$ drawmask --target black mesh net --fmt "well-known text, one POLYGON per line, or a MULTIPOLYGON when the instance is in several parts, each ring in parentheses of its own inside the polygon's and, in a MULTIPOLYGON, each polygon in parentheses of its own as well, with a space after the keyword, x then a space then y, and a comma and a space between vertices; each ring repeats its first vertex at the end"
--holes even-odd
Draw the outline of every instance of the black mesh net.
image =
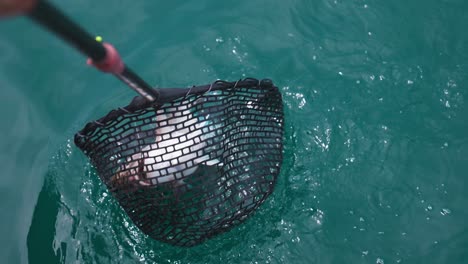
POLYGON ((264 201, 273 190, 282 162, 283 112, 281 94, 270 80, 248 79, 233 82, 218 81, 211 85, 180 89, 159 89, 161 97, 155 104, 137 96, 128 106, 114 110, 103 118, 87 124, 85 128, 75 135, 75 143, 89 158, 103 181, 135 224, 146 234, 155 239, 179 246, 193 246, 242 222, 264 201))

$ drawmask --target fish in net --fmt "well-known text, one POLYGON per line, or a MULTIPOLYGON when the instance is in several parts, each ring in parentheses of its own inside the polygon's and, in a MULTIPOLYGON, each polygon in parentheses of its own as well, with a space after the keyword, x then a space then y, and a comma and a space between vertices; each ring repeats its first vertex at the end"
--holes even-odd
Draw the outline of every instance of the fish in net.
POLYGON ((104 117, 88 124, 75 135, 75 143, 89 158, 102 180, 121 206, 140 230, 152 238, 177 246, 194 246, 243 222, 272 192, 282 164, 283 116, 282 97, 277 87, 269 80, 258 80, 249 78, 233 82, 218 81, 210 85, 187 88, 159 88, 160 99, 152 102, 136 96, 129 105, 112 111, 104 117))

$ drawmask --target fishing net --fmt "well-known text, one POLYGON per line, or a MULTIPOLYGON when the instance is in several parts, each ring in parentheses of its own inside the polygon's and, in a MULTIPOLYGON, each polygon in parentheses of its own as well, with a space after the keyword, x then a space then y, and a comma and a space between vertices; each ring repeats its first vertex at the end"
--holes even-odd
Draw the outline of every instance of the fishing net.
POLYGON ((281 94, 270 80, 259 80, 249 78, 235 82, 218 81, 210 85, 176 89, 172 88, 158 89, 161 96, 157 102, 150 102, 138 96, 127 106, 112 111, 106 116, 96 121, 88 123, 85 128, 75 135, 75 144, 89 157, 99 176, 131 219, 144 233, 157 240, 180 246, 194 246, 215 235, 226 231, 245 220, 272 192, 279 172, 282 159, 283 111, 281 94))

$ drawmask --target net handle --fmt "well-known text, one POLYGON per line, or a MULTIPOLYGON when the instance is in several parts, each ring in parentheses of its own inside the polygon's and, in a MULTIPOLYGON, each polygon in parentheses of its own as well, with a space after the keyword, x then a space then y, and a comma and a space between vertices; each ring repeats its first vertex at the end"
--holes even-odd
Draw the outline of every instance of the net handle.
POLYGON ((82 53, 86 55, 91 59, 87 64, 92 64, 102 71, 114 74, 119 79, 143 97, 150 101, 157 101, 160 95, 158 91, 154 89, 123 63, 117 51, 111 44, 105 43, 104 44, 97 40, 77 24, 69 18, 55 6, 45 0, 36 0, 35 5, 27 15, 34 21, 48 29, 73 46, 82 53))

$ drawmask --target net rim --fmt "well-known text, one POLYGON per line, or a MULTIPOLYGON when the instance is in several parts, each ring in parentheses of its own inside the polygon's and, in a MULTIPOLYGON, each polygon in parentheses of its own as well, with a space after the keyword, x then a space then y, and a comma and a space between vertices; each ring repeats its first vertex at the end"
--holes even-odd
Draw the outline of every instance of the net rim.
POLYGON ((217 80, 211 84, 188 87, 189 88, 153 88, 161 94, 157 101, 150 102, 141 96, 134 97, 130 103, 126 106, 112 110, 105 116, 96 120, 88 122, 85 127, 76 133, 74 139, 75 144, 81 148, 83 144, 83 138, 87 138, 93 134, 96 129, 106 126, 108 123, 124 115, 135 113, 142 109, 150 107, 158 107, 164 104, 180 98, 187 97, 190 95, 197 95, 213 91, 240 88, 251 88, 278 89, 274 85, 271 79, 258 79, 250 77, 231 82, 223 80, 217 80))

